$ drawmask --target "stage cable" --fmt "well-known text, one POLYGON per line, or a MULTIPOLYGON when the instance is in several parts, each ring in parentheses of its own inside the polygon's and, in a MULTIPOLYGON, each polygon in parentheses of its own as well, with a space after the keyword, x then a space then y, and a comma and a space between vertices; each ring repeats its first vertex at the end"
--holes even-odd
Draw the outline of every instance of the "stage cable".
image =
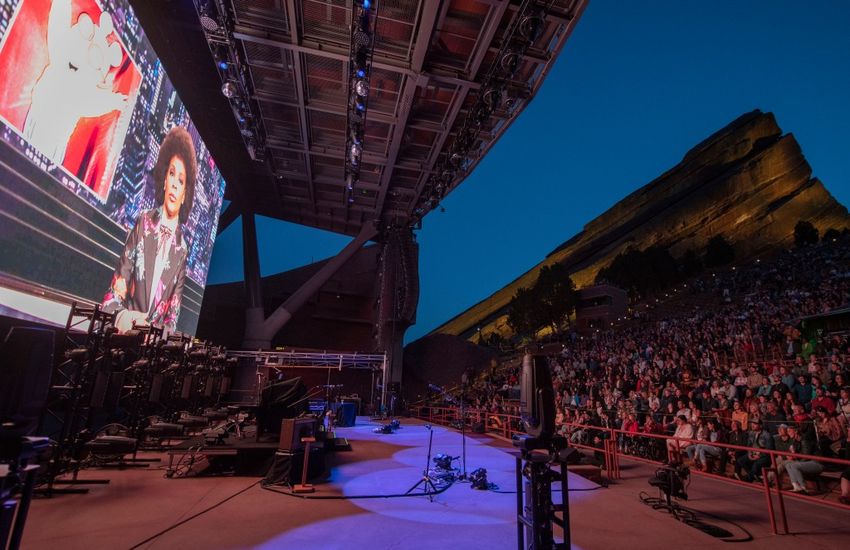
POLYGON ((348 500, 367 499, 417 497, 438 495, 449 489, 454 483, 449 483, 432 492, 422 492, 398 494, 378 495, 353 495, 349 496, 341 495, 313 495, 299 494, 276 488, 276 486, 271 484, 265 485, 261 485, 262 489, 287 496, 308 500, 348 500))
POLYGON ((186 523, 220 506, 246 492, 261 483, 262 479, 256 481, 214 504, 201 511, 173 524, 129 548, 129 550, 135 550, 153 541, 161 536, 186 523))

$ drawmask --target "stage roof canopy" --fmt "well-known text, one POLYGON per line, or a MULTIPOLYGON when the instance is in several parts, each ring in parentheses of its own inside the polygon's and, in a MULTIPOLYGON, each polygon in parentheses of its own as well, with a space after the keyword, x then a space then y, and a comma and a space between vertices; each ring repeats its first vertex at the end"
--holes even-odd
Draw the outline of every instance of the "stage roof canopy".
POLYGON ((586 4, 586 0, 518 1, 478 0, 374 0, 371 4, 372 39, 367 110, 362 126, 362 154, 358 162, 358 182, 347 192, 347 155, 351 144, 352 38, 364 0, 210 0, 155 2, 132 0, 137 15, 228 182, 227 196, 238 209, 345 234, 356 234, 364 223, 375 221, 384 226, 413 225, 434 208, 445 195, 461 183, 533 97, 563 47, 586 4), (223 96, 222 86, 236 72, 246 111, 236 112, 234 100, 223 96), (200 22, 208 14, 214 19, 205 32, 200 22))

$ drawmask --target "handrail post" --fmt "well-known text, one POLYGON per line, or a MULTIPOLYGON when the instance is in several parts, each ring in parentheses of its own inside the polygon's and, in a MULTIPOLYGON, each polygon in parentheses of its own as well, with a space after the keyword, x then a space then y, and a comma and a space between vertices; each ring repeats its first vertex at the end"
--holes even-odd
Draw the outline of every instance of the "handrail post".
MULTIPOLYGON (((790 534, 789 530, 787 516, 784 504, 784 500, 781 488, 778 469, 774 464, 771 470, 773 472, 776 484, 776 491, 778 499, 780 515, 783 526, 784 534, 790 534)), ((771 460, 773 463, 775 459, 775 455, 771 455, 771 460)), ((765 476, 766 478, 766 471, 765 476)))
POLYGON ((770 518, 771 528, 774 535, 778 534, 771 494, 769 483, 766 473, 766 468, 763 471, 763 477, 762 479, 766 498, 769 517, 770 518))

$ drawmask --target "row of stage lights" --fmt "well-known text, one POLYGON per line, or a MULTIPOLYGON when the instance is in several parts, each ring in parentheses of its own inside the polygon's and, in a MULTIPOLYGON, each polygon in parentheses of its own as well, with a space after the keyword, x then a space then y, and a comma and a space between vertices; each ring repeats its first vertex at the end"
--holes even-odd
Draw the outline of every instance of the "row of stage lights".
POLYGON ((250 157, 256 161, 264 161, 265 148, 260 118, 255 115, 251 102, 250 81, 245 68, 239 59, 235 41, 231 35, 228 12, 221 0, 194 0, 202 27, 222 81, 221 93, 228 99, 250 157))
POLYGON ((355 190, 359 181, 364 147, 364 137, 366 116, 368 107, 369 86, 374 43, 374 29, 375 13, 373 0, 354 0, 352 16, 349 70, 347 117, 347 130, 345 152, 345 200, 347 205, 355 203, 355 190))
POLYGON ((502 107, 509 111, 516 107, 518 98, 510 93, 509 86, 526 52, 541 36, 545 26, 546 8, 541 2, 525 0, 519 8, 519 13, 507 30, 500 49, 488 71, 483 78, 474 104, 470 107, 450 149, 438 159, 414 213, 412 224, 417 223, 426 214, 437 206, 450 190, 455 181, 471 164, 474 154, 473 148, 482 129, 496 110, 502 107))

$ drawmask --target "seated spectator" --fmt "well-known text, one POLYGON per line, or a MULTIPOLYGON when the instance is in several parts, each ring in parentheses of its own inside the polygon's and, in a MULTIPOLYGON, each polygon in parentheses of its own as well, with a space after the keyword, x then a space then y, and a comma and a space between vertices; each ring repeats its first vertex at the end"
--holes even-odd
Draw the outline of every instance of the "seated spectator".
POLYGON ((814 394, 814 390, 807 375, 801 374, 803 375, 798 376, 798 384, 793 389, 796 401, 808 409, 814 394))
POLYGON ((696 445, 696 456, 695 467, 699 470, 703 470, 707 471, 707 461, 708 457, 719 458, 724 449, 709 443, 725 443, 725 434, 719 422, 714 419, 708 419, 706 425, 707 437, 705 438, 708 443, 703 443, 696 445))
POLYGON ((780 367, 779 372, 780 377, 780 381, 785 385, 788 391, 791 391, 796 384, 796 380, 794 376, 787 367, 780 367))
POLYGON ((826 409, 829 415, 833 415, 836 409, 836 405, 833 399, 825 394, 824 387, 822 386, 815 387, 815 396, 811 403, 812 410, 817 410, 818 408, 822 408, 826 409))
POLYGON ((716 399, 712 398, 709 389, 705 389, 697 398, 696 400, 699 406, 700 410, 704 412, 708 412, 712 411, 716 409, 718 404, 716 399))
POLYGON ((777 436, 779 425, 784 424, 787 420, 786 416, 779 410, 775 401, 772 400, 767 403, 767 410, 765 414, 762 418, 764 426, 771 435, 772 436, 777 436))
MULTIPOLYGON (((743 429, 743 426, 738 422, 733 421, 731 429, 727 436, 728 444, 745 447, 749 444, 749 433, 743 429)), ((733 463, 737 463, 738 459, 746 455, 747 451, 738 449, 734 449, 721 453, 720 458, 720 463, 718 467, 720 475, 725 475, 726 471, 726 467, 729 457, 733 458, 733 463)))
POLYGON ((732 422, 738 422, 742 426, 748 425, 748 414, 743 408, 741 402, 735 401, 733 404, 733 408, 731 418, 732 422))
MULTIPOLYGON (((701 417, 693 419, 691 423, 694 428, 694 434, 693 439, 697 442, 707 441, 709 434, 706 421, 701 417)), ((699 443, 692 443, 684 449, 689 459, 693 461, 695 457, 696 450, 699 443)))
POLYGON ((748 372, 746 368, 741 368, 734 381, 734 385, 736 392, 735 398, 742 401, 744 398, 744 394, 745 390, 748 386, 748 372))
POLYGON ((815 411, 815 428, 817 433, 821 454, 828 456, 838 456, 844 443, 844 429, 835 416, 829 414, 826 408, 822 407, 818 407, 815 411))
MULTIPOLYGON (((814 460, 791 458, 784 462, 784 467, 792 484, 792 492, 803 494, 807 494, 805 486, 805 476, 819 475, 824 469, 823 465, 814 460)), ((795 427, 789 425, 788 433, 796 445, 800 445, 800 450, 795 450, 792 444, 792 452, 807 454, 802 449, 802 440, 797 432, 795 427)))
POLYGON ((762 377, 762 383, 757 390, 756 397, 767 396, 771 394, 772 390, 772 386, 768 377, 762 377))
MULTIPOLYGON (((794 445, 794 439, 789 433, 789 425, 785 424, 781 424, 778 428, 778 432, 774 439, 774 450, 789 453, 797 452, 794 445)), ((790 458, 786 455, 779 455, 774 458, 776 469, 780 476, 784 470, 784 465, 790 458)), ((772 471, 769 478, 772 483, 775 482, 772 471)))
POLYGON ((844 426, 846 432, 849 426, 850 428, 850 388, 846 387, 841 387, 839 394, 839 398, 837 402, 836 413, 840 423, 844 426))
POLYGON ((748 410, 749 406, 753 403, 758 401, 758 399, 754 392, 750 387, 745 390, 744 396, 742 402, 742 407, 744 411, 748 410))
POLYGON ((742 456, 736 461, 735 472, 735 478, 743 481, 752 482, 757 481, 760 477, 761 472, 763 468, 771 464, 770 454, 759 451, 758 449, 772 449, 773 445, 773 439, 771 435, 763 425, 760 420, 751 421, 751 428, 748 445, 747 446, 753 449, 742 456))
POLYGON ((693 438, 694 434, 693 426, 689 423, 687 418, 683 415, 678 415, 675 420, 676 428, 672 438, 667 440, 666 443, 668 454, 668 463, 675 464, 681 462, 681 453, 684 448, 690 445, 690 442, 681 440, 689 440, 693 438))

